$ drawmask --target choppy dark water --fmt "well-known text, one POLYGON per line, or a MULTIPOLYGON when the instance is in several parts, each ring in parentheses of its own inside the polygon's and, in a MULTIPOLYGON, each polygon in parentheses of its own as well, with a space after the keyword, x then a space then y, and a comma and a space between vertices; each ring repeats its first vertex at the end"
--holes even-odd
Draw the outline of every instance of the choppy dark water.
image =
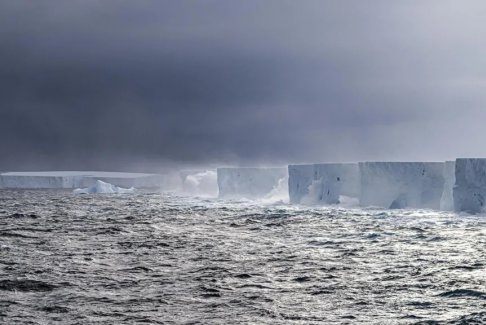
POLYGON ((466 216, 426 211, 392 211, 326 208, 300 208, 283 205, 268 205, 245 202, 235 203, 170 196, 158 194, 74 196, 70 193, 51 191, 0 191, 0 323, 9 324, 260 324, 362 323, 367 324, 468 324, 486 322, 486 216, 466 216))

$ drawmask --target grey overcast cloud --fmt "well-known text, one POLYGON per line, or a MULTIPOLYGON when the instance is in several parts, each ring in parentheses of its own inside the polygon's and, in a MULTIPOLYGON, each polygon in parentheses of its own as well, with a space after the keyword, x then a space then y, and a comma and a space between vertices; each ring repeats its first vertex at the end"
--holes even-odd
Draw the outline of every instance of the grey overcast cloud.
POLYGON ((0 6, 0 170, 31 169, 152 169, 171 164, 192 165, 205 164, 250 165, 337 161, 385 160, 443 160, 466 156, 483 157, 486 152, 486 1, 350 1, 287 1, 283 0, 203 1, 51 1, 3 0, 0 6))

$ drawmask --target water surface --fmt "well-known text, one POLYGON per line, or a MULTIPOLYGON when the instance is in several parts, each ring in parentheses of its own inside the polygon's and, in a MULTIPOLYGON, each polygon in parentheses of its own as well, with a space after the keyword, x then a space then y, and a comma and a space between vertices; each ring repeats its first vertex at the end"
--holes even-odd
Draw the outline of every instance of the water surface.
POLYGON ((17 191, 1 190, 0 195, 0 323, 13 324, 327 324, 465 324, 486 322, 486 217, 420 210, 394 210, 295 207, 289 205, 252 202, 226 202, 213 199, 191 198, 155 193, 140 193, 133 195, 80 195, 59 191, 17 191))

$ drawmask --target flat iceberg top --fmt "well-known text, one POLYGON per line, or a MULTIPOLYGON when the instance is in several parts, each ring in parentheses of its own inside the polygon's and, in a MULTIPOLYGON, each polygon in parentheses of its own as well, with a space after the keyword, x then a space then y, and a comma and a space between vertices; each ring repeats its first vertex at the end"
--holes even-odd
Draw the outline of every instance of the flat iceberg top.
POLYGON ((249 172, 256 171, 278 171, 287 170, 287 166, 283 166, 285 167, 218 167, 217 170, 222 171, 245 171, 249 172))
POLYGON ((391 166, 415 166, 419 165, 432 166, 440 166, 444 165, 445 162, 441 162, 433 161, 429 162, 409 161, 405 161, 401 162, 397 161, 367 161, 365 162, 361 162, 357 163, 360 165, 377 166, 382 166, 386 165, 391 166))
POLYGON ((318 166, 327 166, 331 167, 336 166, 336 167, 343 166, 356 166, 359 164, 357 163, 348 162, 344 163, 337 163, 333 162, 331 163, 314 163, 296 164, 289 164, 288 167, 303 167, 305 168, 307 166, 311 167, 318 166))
POLYGON ((33 172, 10 172, 0 173, 1 176, 14 176, 37 177, 35 176, 44 177, 57 177, 72 176, 95 177, 102 177, 125 178, 133 178, 155 176, 159 174, 137 173, 117 172, 95 171, 35 171, 33 172))

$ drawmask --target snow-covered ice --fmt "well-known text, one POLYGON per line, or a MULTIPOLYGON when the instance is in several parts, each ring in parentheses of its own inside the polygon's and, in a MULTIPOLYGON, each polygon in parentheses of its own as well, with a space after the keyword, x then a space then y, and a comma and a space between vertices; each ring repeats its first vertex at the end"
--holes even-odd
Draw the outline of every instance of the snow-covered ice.
POLYGON ((234 198, 261 199, 267 197, 270 193, 278 188, 282 181, 287 182, 287 168, 241 167, 243 168, 217 168, 217 179, 219 191, 219 197, 224 198, 234 198))
POLYGON ((94 193, 105 194, 116 194, 133 193, 135 192, 135 188, 131 187, 132 188, 123 188, 116 186, 112 184, 106 183, 100 180, 97 180, 94 185, 91 186, 87 188, 82 188, 76 189, 72 192, 75 194, 90 194, 94 193))
POLYGON ((350 163, 325 163, 323 164, 301 165, 289 165, 288 169, 289 175, 289 198, 291 203, 314 204, 337 204, 344 200, 349 201, 348 198, 357 198, 359 194, 360 178, 358 165, 350 163))
POLYGON ((359 164, 361 179, 360 205, 365 206, 376 206, 386 208, 426 208, 439 210, 441 205, 441 199, 443 195, 445 182, 444 175, 444 163, 440 162, 365 162, 359 164))

